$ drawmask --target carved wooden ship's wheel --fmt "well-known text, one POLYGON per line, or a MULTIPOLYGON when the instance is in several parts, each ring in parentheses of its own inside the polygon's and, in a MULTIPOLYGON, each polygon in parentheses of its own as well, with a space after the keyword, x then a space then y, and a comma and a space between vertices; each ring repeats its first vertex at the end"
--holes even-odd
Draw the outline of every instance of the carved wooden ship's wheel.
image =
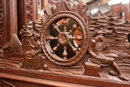
MULTIPOLYGON (((58 7, 54 9, 54 7, 49 8, 48 7, 46 11, 45 9, 45 13, 42 17, 43 24, 43 28, 41 40, 42 44, 42 48, 47 58, 52 62, 58 65, 63 66, 68 66, 73 65, 80 61, 82 59, 86 52, 88 48, 89 40, 89 33, 88 28, 86 23, 83 19, 78 13, 74 12, 72 6, 71 8, 70 3, 66 2, 61 2, 58 7), (63 10, 65 11, 62 11, 63 10)), ((82 2, 80 2, 80 4, 76 6, 78 7, 78 6, 82 7, 84 6, 82 2)), ((86 12, 84 12, 86 19, 87 17, 86 12)), ((79 9, 82 11, 85 9, 79 9)))

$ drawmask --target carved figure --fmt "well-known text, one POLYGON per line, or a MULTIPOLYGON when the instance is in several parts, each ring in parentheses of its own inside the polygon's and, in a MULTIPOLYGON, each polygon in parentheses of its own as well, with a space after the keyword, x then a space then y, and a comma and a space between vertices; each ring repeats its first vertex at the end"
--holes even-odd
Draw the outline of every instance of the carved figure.
POLYGON ((39 39, 38 40, 39 36, 38 33, 40 32, 39 29, 38 29, 34 27, 34 23, 31 21, 24 27, 25 28, 20 31, 22 32, 20 32, 23 38, 22 43, 24 44, 23 49, 24 59, 23 63, 21 67, 25 68, 34 69, 40 69, 42 66, 41 56, 42 57, 41 51, 42 53, 41 46, 39 39))
POLYGON ((92 58, 89 59, 90 62, 98 64, 102 66, 110 66, 110 70, 107 72, 111 75, 118 75, 118 76, 120 79, 128 81, 130 79, 126 77, 122 74, 121 73, 119 68, 115 61, 115 59, 119 56, 115 54, 108 54, 107 51, 107 47, 109 46, 105 46, 105 44, 104 39, 102 35, 98 35, 91 40, 91 44, 90 44, 88 52, 89 52, 92 57, 92 58))

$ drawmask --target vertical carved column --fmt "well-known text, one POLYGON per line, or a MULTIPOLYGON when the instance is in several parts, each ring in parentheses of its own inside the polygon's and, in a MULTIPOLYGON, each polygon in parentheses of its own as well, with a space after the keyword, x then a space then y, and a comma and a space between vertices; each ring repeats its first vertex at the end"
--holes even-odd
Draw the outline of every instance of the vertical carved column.
POLYGON ((41 9, 42 11, 41 6, 41 0, 37 0, 37 13, 38 13, 37 17, 40 21, 41 17, 41 9))
POLYGON ((35 21, 36 19, 36 7, 37 3, 36 5, 37 0, 25 0, 24 5, 25 3, 25 24, 29 21, 35 21))
POLYGON ((13 33, 16 33, 17 34, 18 27, 17 24, 18 26, 17 19, 17 0, 10 0, 10 35, 11 37, 13 33))
POLYGON ((8 42, 9 41, 11 36, 12 36, 13 33, 17 33, 17 0, 1 0, 3 8, 3 25, 4 29, 3 27, 4 31, 3 29, 4 35, 4 43, 8 42))
POLYGON ((4 35, 3 28, 4 30, 3 23, 3 7, 2 0, 0 0, 0 49, 1 49, 4 43, 4 35))
POLYGON ((33 10, 33 20, 31 21, 36 21, 37 17, 37 0, 32 0, 32 5, 33 3, 32 8, 33 6, 32 10, 33 8, 32 12, 33 10))

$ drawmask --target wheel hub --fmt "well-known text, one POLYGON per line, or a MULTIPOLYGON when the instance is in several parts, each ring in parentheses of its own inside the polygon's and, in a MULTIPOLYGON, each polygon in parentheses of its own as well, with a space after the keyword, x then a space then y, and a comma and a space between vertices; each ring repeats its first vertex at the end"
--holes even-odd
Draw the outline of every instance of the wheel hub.
POLYGON ((59 44, 64 45, 68 44, 70 40, 69 37, 71 36, 67 34, 69 33, 65 32, 61 32, 58 36, 58 40, 59 44))

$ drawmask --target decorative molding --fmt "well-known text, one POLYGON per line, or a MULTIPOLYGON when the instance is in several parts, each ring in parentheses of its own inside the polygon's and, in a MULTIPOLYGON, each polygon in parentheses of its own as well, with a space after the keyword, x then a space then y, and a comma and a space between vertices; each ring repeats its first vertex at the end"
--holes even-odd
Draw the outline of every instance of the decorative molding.
POLYGON ((47 87, 51 87, 48 85, 44 85, 38 84, 27 82, 20 81, 18 80, 6 79, 0 78, 0 87, 25 87, 25 83, 26 85, 26 87, 44 87, 42 86, 47 87))

